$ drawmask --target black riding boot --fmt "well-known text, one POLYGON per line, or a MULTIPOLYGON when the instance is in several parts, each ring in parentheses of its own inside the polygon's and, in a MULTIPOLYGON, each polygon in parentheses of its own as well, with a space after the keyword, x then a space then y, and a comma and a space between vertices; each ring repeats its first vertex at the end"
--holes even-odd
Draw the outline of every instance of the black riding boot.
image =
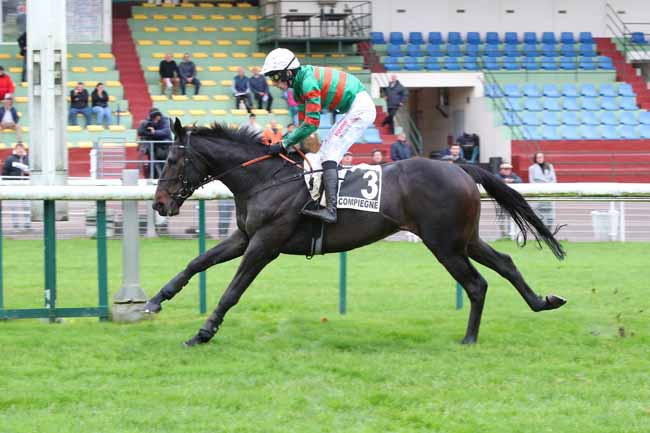
POLYGON ((338 182, 338 176, 337 163, 333 161, 325 161, 323 164, 323 173, 322 178, 324 186, 324 192, 326 200, 326 207, 315 210, 310 210, 306 209, 301 212, 304 215, 321 219, 324 223, 336 223, 337 219, 337 204, 338 182))

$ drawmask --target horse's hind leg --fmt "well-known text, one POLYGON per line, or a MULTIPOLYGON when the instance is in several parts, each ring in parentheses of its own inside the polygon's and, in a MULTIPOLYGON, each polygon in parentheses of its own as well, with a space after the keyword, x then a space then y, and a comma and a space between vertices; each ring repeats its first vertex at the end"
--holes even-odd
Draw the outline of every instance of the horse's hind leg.
POLYGON ((174 297, 189 281, 194 275, 207 269, 216 264, 225 262, 232 259, 239 257, 244 253, 248 244, 248 238, 243 232, 236 230, 231 236, 206 252, 190 261, 186 267, 174 277, 153 297, 146 304, 143 310, 147 313, 157 313, 161 311, 161 303, 174 297))
POLYGON ((489 245, 480 239, 476 239, 468 245, 468 251, 471 258, 484 265, 492 269, 508 280, 517 290, 532 310, 537 312, 539 311, 555 309, 560 307, 566 303, 566 300, 558 296, 553 295, 549 295, 543 298, 536 294, 527 284, 509 256, 498 252, 489 245))

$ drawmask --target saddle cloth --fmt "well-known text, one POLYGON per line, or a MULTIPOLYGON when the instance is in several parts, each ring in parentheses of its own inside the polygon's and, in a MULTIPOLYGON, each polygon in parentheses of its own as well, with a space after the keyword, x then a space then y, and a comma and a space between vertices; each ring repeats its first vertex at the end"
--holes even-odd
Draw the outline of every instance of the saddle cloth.
MULTIPOLYGON (((358 210, 372 212, 380 212, 380 206, 382 179, 382 171, 381 166, 362 164, 338 170, 339 186, 337 205, 338 208, 358 210)), ((324 205, 326 200, 322 194, 321 184, 322 172, 310 173, 309 163, 304 164, 306 186, 313 200, 324 205)), ((309 161, 314 171, 323 169, 318 155, 313 153, 306 153, 306 157, 309 161)))

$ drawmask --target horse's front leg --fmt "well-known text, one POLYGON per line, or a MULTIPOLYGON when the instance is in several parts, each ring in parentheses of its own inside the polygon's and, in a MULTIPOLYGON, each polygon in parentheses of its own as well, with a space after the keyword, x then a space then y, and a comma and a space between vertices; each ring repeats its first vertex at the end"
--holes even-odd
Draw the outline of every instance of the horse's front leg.
POLYGON ((215 335, 223 321, 225 315, 229 309, 236 305, 240 298, 248 287, 265 266, 279 256, 281 241, 280 243, 277 238, 273 239, 265 238, 261 236, 256 236, 251 240, 235 276, 222 296, 217 307, 209 317, 196 335, 191 339, 184 343, 187 346, 193 346, 199 344, 207 343, 215 335))
POLYGON ((144 308, 145 313, 157 313, 161 311, 161 303, 174 297, 189 281, 194 275, 207 269, 216 264, 225 262, 241 256, 246 250, 248 243, 248 237, 241 230, 236 230, 231 236, 206 252, 190 261, 186 267, 174 277, 153 297, 147 302, 144 308))

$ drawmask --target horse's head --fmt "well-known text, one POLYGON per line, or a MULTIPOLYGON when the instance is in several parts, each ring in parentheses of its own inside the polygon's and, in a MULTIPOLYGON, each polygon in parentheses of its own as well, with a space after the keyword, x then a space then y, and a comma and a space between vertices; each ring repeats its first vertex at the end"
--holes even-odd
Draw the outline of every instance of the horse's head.
POLYGON ((169 150, 165 165, 161 174, 155 194, 153 209, 163 216, 173 216, 178 214, 180 208, 184 202, 202 182, 206 174, 200 172, 201 167, 192 161, 191 139, 191 133, 182 126, 180 121, 177 117, 173 126, 176 140, 169 150))

